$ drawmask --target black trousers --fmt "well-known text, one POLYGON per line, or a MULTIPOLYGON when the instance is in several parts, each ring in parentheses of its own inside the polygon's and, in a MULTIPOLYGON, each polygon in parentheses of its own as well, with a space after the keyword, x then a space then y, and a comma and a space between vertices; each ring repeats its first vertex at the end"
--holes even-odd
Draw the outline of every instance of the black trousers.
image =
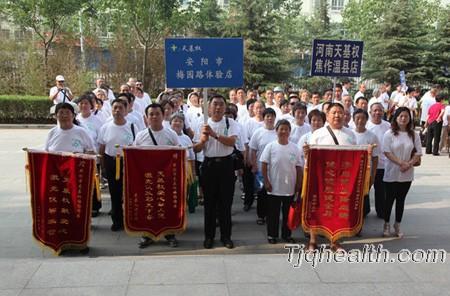
POLYGON ((242 178, 244 191, 245 195, 244 204, 247 205, 252 205, 254 201, 254 175, 252 172, 252 167, 251 165, 249 166, 245 166, 243 170, 243 176, 242 178))
POLYGON ((123 221, 123 209, 122 205, 123 193, 123 159, 121 159, 120 164, 120 176, 119 180, 115 180, 116 168, 116 162, 115 158, 105 154, 104 163, 105 161, 106 174, 108 182, 108 186, 111 198, 111 205, 112 207, 111 212, 111 216, 113 224, 122 226, 124 222, 123 221))
POLYGON ((404 205, 406 197, 412 183, 413 182, 386 182, 386 195, 385 214, 384 216, 385 222, 389 222, 392 209, 395 200, 396 205, 395 214, 395 221, 401 223, 404 210, 404 205))
POLYGON ((377 169, 376 175, 375 178, 374 187, 375 193, 374 191, 375 201, 375 207, 378 218, 379 217, 383 218, 384 216, 385 210, 384 212, 385 205, 386 195, 385 197, 386 191, 386 185, 384 181, 383 182, 384 173, 385 169, 377 169))
POLYGON ((281 207, 282 217, 281 236, 284 238, 290 237, 292 233, 290 229, 287 226, 287 220, 288 216, 289 208, 293 201, 294 196, 282 196, 268 195, 267 199, 268 203, 267 222, 267 235, 273 238, 278 238, 279 231, 280 209, 281 207))
POLYGON ((232 225, 231 218, 231 209, 233 198, 236 178, 232 159, 229 157, 217 158, 205 158, 201 168, 202 181, 203 185, 205 217, 204 215, 204 231, 206 239, 215 239, 216 223, 216 216, 219 215, 219 223, 221 235, 221 238, 230 238, 232 225))
POLYGON ((267 191, 264 186, 258 193, 257 208, 257 214, 258 218, 260 218, 264 219, 267 217, 268 207, 268 196, 267 191))
POLYGON ((428 127, 427 141, 426 144, 426 153, 429 154, 433 153, 434 154, 438 154, 439 152, 439 148, 442 129, 443 123, 442 121, 438 123, 434 120, 428 127), (434 144, 433 142, 434 139, 434 144))

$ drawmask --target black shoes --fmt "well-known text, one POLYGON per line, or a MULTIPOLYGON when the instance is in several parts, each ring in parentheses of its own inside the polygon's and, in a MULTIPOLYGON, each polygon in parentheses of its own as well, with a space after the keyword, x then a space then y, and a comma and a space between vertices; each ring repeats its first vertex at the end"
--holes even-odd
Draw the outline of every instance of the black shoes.
POLYGON ((288 243, 289 243, 293 244, 297 242, 290 236, 288 237, 282 237, 282 239, 288 243))
POLYGON ((168 241, 169 245, 169 247, 174 248, 178 247, 178 240, 173 236, 170 237, 165 239, 168 241))
POLYGON ((99 210, 92 210, 91 215, 92 218, 97 217, 99 214, 100 213, 99 210))
POLYGON ((116 232, 124 229, 124 228, 123 224, 119 224, 115 223, 111 226, 111 231, 116 232))
POLYGON ((204 248, 206 249, 210 249, 212 248, 214 244, 214 240, 212 239, 205 239, 204 242, 204 248))
POLYGON ((233 249, 234 248, 234 244, 232 240, 229 238, 221 238, 221 241, 225 247, 229 249, 233 249))
POLYGON ((271 244, 276 244, 277 243, 276 238, 268 237, 268 242, 271 244))
POLYGON ((251 205, 245 204, 243 209, 246 213, 247 212, 251 209, 251 205))
POLYGON ((147 237, 142 236, 138 244, 139 248, 145 248, 151 244, 154 241, 147 237))

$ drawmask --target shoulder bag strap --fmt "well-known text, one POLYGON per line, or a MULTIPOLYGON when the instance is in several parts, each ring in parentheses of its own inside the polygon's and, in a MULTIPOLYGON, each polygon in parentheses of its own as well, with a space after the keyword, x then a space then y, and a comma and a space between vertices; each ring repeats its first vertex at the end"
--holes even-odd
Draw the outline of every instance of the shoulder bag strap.
POLYGON ((159 146, 158 145, 154 136, 150 128, 148 128, 149 134, 150 135, 155 146, 159 146))
POLYGON ((339 145, 339 143, 333 131, 330 127, 331 126, 327 126, 327 128, 333 139, 336 145, 339 145))
POLYGON ((131 129, 133 137, 133 142, 135 139, 135 132, 134 125, 135 124, 131 123, 131 129))

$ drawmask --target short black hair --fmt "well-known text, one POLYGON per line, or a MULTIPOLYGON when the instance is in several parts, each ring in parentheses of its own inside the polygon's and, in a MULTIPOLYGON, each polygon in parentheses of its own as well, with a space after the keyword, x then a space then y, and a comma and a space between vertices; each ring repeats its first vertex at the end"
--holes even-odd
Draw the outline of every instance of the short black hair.
POLYGON ((315 110, 311 110, 308 114, 309 123, 310 122, 311 122, 313 117, 315 116, 319 116, 321 117, 323 122, 325 123, 326 121, 326 117, 325 113, 317 109, 313 109, 315 110))
POLYGON ((149 105, 148 105, 145 110, 145 115, 148 115, 148 109, 151 108, 160 108, 161 111, 164 116, 164 109, 162 105, 157 103, 153 103, 149 105))
POLYGON ((333 102, 332 104, 331 102, 327 108, 327 112, 328 112, 334 107, 338 107, 342 109, 344 112, 344 107, 341 103, 333 102))
POLYGON ((355 103, 358 104, 359 101, 362 100, 366 100, 364 101, 368 102, 368 99, 362 96, 363 97, 359 97, 357 98, 355 103))
POLYGON ((262 116, 263 116, 264 119, 266 115, 271 114, 276 118, 276 111, 273 109, 269 107, 270 108, 266 108, 263 112, 262 116))
POLYGON ((216 93, 216 94, 213 95, 208 101, 208 103, 211 103, 213 99, 214 99, 218 98, 223 100, 225 104, 227 104, 226 99, 221 95, 216 93))
POLYGON ((119 93, 117 96, 117 100, 118 99, 121 97, 126 97, 127 99, 128 104, 130 104, 132 99, 131 96, 131 94, 127 92, 123 93, 119 93))
POLYGON ((355 108, 353 115, 353 119, 355 119, 356 115, 359 114, 364 114, 367 120, 369 119, 369 115, 367 111, 363 109, 359 108, 357 108, 356 110, 355 108))
POLYGON ((436 102, 440 102, 444 100, 445 100, 445 98, 443 94, 437 94, 435 98, 436 102))
POLYGON ((287 125, 290 131, 291 129, 291 125, 289 121, 285 119, 283 119, 279 120, 276 124, 276 127, 275 128, 277 132, 281 124, 282 125, 287 125))
POLYGON ((247 111, 250 106, 251 105, 253 104, 258 100, 254 99, 250 99, 246 101, 246 105, 247 111))
POLYGON ((115 99, 111 102, 111 106, 113 106, 116 102, 121 104, 124 105, 125 108, 129 107, 128 106, 128 101, 123 99, 117 98, 115 99))
POLYGON ((292 111, 292 115, 295 116, 296 111, 300 110, 304 110, 305 112, 306 113, 307 113, 307 109, 306 104, 305 104, 302 102, 298 102, 294 104, 292 111))

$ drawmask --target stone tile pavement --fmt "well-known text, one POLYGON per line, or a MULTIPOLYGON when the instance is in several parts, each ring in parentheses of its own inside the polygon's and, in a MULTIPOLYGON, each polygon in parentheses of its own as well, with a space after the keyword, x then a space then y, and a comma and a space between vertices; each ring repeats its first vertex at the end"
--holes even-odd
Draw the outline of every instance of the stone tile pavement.
MULTIPOLYGON (((32 240, 29 196, 25 184, 25 154, 20 148, 42 148, 48 129, 0 129, 0 234, 0 295, 276 295, 301 294, 320 295, 333 293, 339 295, 450 295, 450 265, 447 260, 443 263, 334 263, 320 263, 314 268, 305 262, 295 269, 296 255, 293 262, 288 263, 288 253, 281 242, 276 245, 268 245, 266 238, 265 226, 259 226, 255 223, 256 215, 254 206, 250 212, 243 212, 238 185, 236 191, 233 209, 233 239, 237 248, 228 251, 217 239, 214 249, 208 250, 203 249, 203 209, 199 206, 195 214, 188 214, 186 233, 178 236, 180 247, 172 250, 163 240, 141 250, 137 247, 138 239, 123 232, 110 232, 111 219, 106 213, 110 208, 107 191, 103 191, 103 203, 102 214, 92 220, 90 251, 86 257, 72 251, 57 258, 47 251, 42 251, 32 240)), ((365 222, 362 238, 344 239, 343 246, 347 249, 362 249, 365 244, 381 245, 391 252, 390 258, 395 258, 401 250, 436 249, 450 250, 450 232, 448 215, 450 206, 449 157, 445 152, 440 156, 424 156, 421 167, 416 169, 416 179, 407 197, 403 225, 405 239, 380 238, 383 221, 377 218, 373 208, 365 222)), ((307 242, 300 230, 295 230, 294 237, 301 245, 307 242)))

